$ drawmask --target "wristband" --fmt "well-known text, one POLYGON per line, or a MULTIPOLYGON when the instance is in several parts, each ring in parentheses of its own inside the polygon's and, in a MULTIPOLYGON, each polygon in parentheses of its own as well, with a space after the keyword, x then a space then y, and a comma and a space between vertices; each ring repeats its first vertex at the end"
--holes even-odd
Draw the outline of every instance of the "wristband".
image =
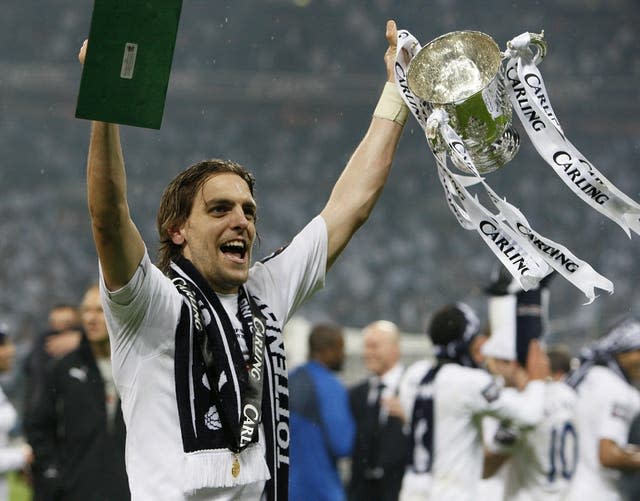
POLYGON ((403 126, 407 119, 409 111, 398 91, 394 82, 386 82, 382 93, 373 114, 374 117, 376 117, 393 121, 403 126))

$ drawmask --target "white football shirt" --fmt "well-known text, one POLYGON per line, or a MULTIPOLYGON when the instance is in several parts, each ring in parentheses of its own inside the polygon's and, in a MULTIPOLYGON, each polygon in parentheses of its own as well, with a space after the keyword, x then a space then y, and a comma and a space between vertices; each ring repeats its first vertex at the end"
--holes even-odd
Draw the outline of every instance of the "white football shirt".
POLYGON ((502 389, 500 383, 484 370, 464 367, 454 364, 446 364, 438 373, 434 382, 434 429, 435 445, 432 474, 432 498, 441 501, 475 501, 483 466, 483 443, 480 421, 484 415, 492 415, 501 419, 507 419, 519 426, 534 426, 540 422, 543 415, 544 385, 543 381, 531 381, 522 393, 510 388, 502 389))
MULTIPOLYGON (((175 343, 175 330, 179 319, 182 297, 167 277, 149 261, 147 253, 129 283, 117 291, 108 292, 101 278, 101 290, 105 316, 110 336, 114 379, 122 401, 122 410, 127 429, 126 448, 126 462, 132 500, 199 501, 237 499, 259 499, 266 476, 261 475, 261 471, 268 473, 264 456, 264 443, 262 435, 258 444, 249 446, 238 455, 241 464, 251 463, 250 458, 258 458, 262 465, 243 466, 234 487, 213 486, 191 493, 185 487, 187 464, 183 448, 176 396, 174 365, 175 343)), ((255 263, 250 269, 247 288, 272 309, 281 328, 299 306, 323 285, 327 258, 327 234, 325 222, 319 215, 311 221, 281 253, 264 263, 255 263)), ((213 451, 222 458, 233 454, 229 450, 213 451)))
POLYGON ((505 480, 504 501, 559 501, 565 498, 577 465, 577 437, 575 417, 575 409, 577 398, 576 392, 564 382, 552 381, 544 384, 544 417, 537 426, 519 430, 519 435, 513 446, 505 449, 510 451, 511 458, 505 466, 505 480))
POLYGON ((601 439, 609 439, 624 447, 627 443, 631 421, 640 410, 640 395, 636 389, 607 367, 593 366, 578 387, 578 399, 576 408, 579 458, 575 477, 570 492, 570 500, 583 501, 592 499, 602 501, 618 501, 622 499, 616 484, 621 474, 618 470, 601 466, 599 459, 599 443, 601 439))

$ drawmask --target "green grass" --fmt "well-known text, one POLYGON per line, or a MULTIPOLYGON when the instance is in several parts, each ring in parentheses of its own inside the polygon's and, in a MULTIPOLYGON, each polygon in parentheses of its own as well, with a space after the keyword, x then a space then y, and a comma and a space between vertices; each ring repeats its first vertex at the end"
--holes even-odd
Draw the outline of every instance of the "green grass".
POLYGON ((12 472, 7 475, 8 484, 9 488, 9 501, 30 501, 32 497, 31 490, 29 486, 24 479, 24 476, 19 474, 15 472, 12 472))

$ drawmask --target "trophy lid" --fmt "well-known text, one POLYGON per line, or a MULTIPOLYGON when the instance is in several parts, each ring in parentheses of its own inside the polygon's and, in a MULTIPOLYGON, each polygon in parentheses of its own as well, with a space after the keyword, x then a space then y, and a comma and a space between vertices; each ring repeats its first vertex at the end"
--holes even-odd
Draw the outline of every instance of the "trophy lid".
POLYGON ((502 59, 499 47, 490 36, 478 31, 455 31, 436 38, 423 47, 410 62, 407 79, 409 87, 415 95, 433 104, 442 105, 462 101, 482 90, 494 78, 500 67, 502 59))

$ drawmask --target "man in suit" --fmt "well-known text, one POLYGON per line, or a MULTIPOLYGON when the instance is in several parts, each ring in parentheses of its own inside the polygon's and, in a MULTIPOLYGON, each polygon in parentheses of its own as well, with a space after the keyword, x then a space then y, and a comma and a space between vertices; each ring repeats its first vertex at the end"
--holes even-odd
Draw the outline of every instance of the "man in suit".
POLYGON ((397 500, 405 468, 407 449, 407 438, 403 430, 404 423, 402 410, 397 396, 398 388, 404 369, 400 362, 399 331, 396 325, 390 322, 382 320, 368 325, 363 331, 364 350, 363 354, 366 367, 370 374, 366 380, 352 388, 350 392, 350 405, 356 424, 356 436, 353 453, 351 479, 348 492, 349 500, 390 501, 397 500))

